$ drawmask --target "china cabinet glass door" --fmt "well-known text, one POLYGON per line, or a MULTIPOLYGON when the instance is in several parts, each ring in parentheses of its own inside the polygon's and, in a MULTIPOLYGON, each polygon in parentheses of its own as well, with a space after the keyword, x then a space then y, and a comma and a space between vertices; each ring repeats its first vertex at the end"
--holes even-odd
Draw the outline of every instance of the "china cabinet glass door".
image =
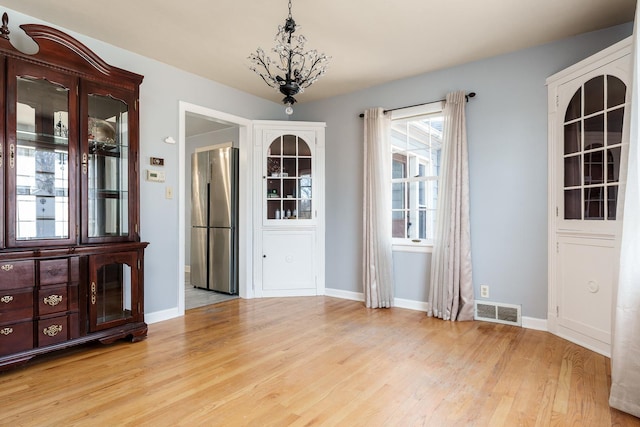
POLYGON ((86 84, 85 97, 82 101, 87 103, 87 115, 82 126, 83 138, 82 171, 84 185, 83 192, 87 202, 82 206, 83 214, 83 239, 89 242, 118 241, 129 240, 132 233, 130 221, 132 205, 132 195, 129 179, 131 171, 131 158, 130 111, 133 103, 129 93, 103 88, 93 84, 86 84))
POLYGON ((138 312, 138 307, 133 304, 134 296, 138 295, 137 252, 127 252, 90 256, 90 287, 89 291, 90 317, 90 330, 95 331, 109 328, 130 322, 138 312))
POLYGON ((77 140, 74 126, 69 125, 76 120, 77 100, 75 92, 77 81, 74 77, 39 68, 25 63, 9 60, 9 79, 7 95, 7 105, 9 112, 7 126, 7 152, 6 161, 9 172, 7 179, 7 188, 14 189, 7 195, 8 225, 8 246, 23 246, 32 245, 36 239, 40 245, 75 243, 75 212, 70 203, 70 197, 74 197, 76 187, 74 176, 76 146, 72 143, 77 140))

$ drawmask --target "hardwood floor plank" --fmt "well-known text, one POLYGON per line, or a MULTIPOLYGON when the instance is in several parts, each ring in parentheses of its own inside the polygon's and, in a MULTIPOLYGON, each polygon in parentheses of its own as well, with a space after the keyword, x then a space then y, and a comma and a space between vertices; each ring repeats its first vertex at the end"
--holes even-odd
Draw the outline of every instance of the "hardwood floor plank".
POLYGON ((0 425, 23 426, 63 425, 68 426, 346 426, 503 426, 598 425, 640 426, 639 419, 609 408, 610 360, 545 332, 482 322, 452 323, 426 317, 425 313, 400 309, 368 310, 361 303, 326 297, 234 300, 189 311, 185 317, 150 325, 148 340, 134 344, 120 342, 107 346, 93 344, 41 357, 20 368, 0 374, 0 425))

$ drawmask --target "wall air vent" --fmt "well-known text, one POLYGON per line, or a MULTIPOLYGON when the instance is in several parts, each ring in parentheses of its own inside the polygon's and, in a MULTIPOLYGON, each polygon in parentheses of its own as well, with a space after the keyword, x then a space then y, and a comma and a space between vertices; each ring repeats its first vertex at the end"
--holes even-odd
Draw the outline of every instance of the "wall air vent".
POLYGON ((511 325, 520 326, 522 325, 521 316, 521 305, 508 304, 482 301, 475 301, 475 320, 480 320, 511 325))

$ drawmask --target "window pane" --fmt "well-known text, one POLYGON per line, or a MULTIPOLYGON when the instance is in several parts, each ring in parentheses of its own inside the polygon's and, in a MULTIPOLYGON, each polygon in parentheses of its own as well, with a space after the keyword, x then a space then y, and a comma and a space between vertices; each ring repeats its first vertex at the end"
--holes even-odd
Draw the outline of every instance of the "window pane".
POLYGON ((621 151, 621 147, 611 149, 607 150, 607 182, 618 182, 619 180, 620 167, 621 151))
POLYGON ((592 152, 588 152, 584 154, 584 185, 593 184, 598 184, 604 182, 604 150, 599 150, 592 152))
POLYGON ((607 145, 611 145, 620 144, 622 141, 622 133, 623 125, 624 107, 616 110, 610 111, 607 114, 607 145))
POLYGON ((576 122, 564 126, 564 154, 571 154, 580 151, 581 147, 581 122, 576 122))
POLYGON ((406 183, 392 183, 392 209, 405 209, 405 193, 406 183))
POLYGON ((607 102, 607 107, 611 108, 625 103, 626 86, 621 80, 616 77, 612 76, 607 76, 608 93, 607 102))
POLYGON ((607 188, 607 201, 608 205, 607 207, 608 211, 607 218, 609 220, 616 220, 617 208, 617 200, 618 186, 611 186, 607 188))
POLYGON ((604 146, 604 113, 593 117, 584 120, 584 149, 587 150, 596 148, 604 146))
POLYGON ((575 119, 581 116, 582 89, 580 88, 574 95, 568 105, 565 116, 565 122, 575 119))
POLYGON ((585 98, 584 115, 588 115, 600 111, 604 110, 604 76, 598 76, 586 82, 584 86, 585 98))
POLYGON ((405 231, 406 233, 405 224, 405 211, 392 211, 392 237, 397 238, 405 238, 406 236, 405 231))
POLYGON ((564 187, 570 187, 577 186, 581 185, 580 176, 581 172, 580 171, 580 155, 565 158, 564 165, 564 187))
POLYGON ((416 240, 432 240, 435 218, 435 208, 438 188, 437 177, 439 172, 442 146, 443 119, 441 115, 427 115, 408 119, 396 120, 392 122, 392 180, 392 237, 416 240))
POLYGON ((585 207, 584 214, 584 220, 600 220, 604 219, 604 187, 593 187, 591 188, 584 188, 584 203, 585 207))
POLYGON ((581 214, 581 190, 577 189, 573 190, 564 190, 564 217, 569 220, 574 219, 582 219, 581 214))

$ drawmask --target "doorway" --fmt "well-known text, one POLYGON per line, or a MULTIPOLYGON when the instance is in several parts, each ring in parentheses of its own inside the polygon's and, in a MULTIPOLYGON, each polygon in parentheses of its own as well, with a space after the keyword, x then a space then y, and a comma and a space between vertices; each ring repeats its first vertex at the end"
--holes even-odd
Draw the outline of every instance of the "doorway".
MULTIPOLYGON (((213 143, 231 141, 239 150, 239 171, 251 170, 251 121, 243 118, 181 101, 179 105, 179 191, 178 195, 179 215, 179 265, 178 308, 182 316, 186 308, 190 308, 197 304, 214 303, 217 299, 213 296, 205 297, 204 302, 192 301, 187 305, 186 300, 190 256, 189 247, 190 207, 190 171, 191 153, 195 151, 199 140, 207 140, 197 135, 208 135, 213 143)), ((251 298, 254 290, 248 284, 252 269, 251 255, 252 251, 252 228, 251 183, 240 172, 239 187, 239 212, 238 229, 239 233, 238 268, 238 295, 243 298, 251 298)), ((189 291, 189 299, 196 298, 189 291)))

